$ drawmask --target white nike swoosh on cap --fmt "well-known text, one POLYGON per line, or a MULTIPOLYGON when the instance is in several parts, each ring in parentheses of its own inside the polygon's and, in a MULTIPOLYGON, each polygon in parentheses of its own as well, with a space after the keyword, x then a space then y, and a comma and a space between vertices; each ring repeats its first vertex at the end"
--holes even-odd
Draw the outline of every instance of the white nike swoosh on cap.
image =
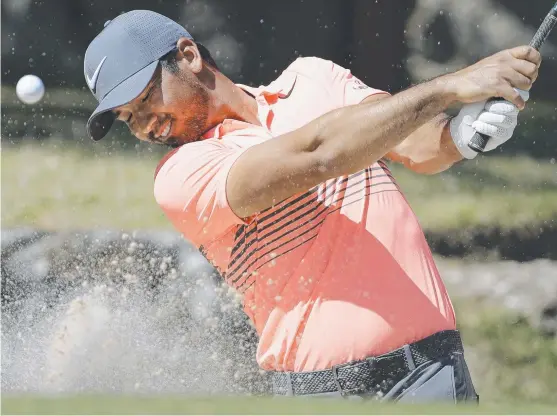
POLYGON ((89 87, 93 92, 96 92, 96 86, 97 82, 100 72, 100 70, 104 63, 107 58, 107 56, 105 56, 101 61, 97 67, 91 78, 90 79, 86 73, 86 80, 89 87))

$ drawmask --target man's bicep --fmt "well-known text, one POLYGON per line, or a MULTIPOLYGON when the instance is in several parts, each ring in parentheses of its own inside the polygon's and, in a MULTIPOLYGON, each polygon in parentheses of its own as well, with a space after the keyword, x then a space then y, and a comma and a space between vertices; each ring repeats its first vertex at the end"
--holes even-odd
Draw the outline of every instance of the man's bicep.
POLYGON ((316 127, 310 124, 295 131, 254 146, 244 152, 235 162, 232 166, 229 173, 226 186, 228 201, 232 210, 241 218, 246 218, 265 209, 275 205, 285 199, 316 186, 326 178, 326 170, 323 163, 314 150, 312 130, 316 127))
MULTIPOLYGON (((311 188, 334 176, 334 160, 329 156, 318 150, 320 121, 314 120, 299 129, 257 145, 245 151, 233 164, 230 171, 226 186, 229 205, 236 215, 242 218, 246 218, 278 203, 285 199, 311 188)), ((368 95, 367 101, 377 100, 390 96, 386 93, 368 95)))

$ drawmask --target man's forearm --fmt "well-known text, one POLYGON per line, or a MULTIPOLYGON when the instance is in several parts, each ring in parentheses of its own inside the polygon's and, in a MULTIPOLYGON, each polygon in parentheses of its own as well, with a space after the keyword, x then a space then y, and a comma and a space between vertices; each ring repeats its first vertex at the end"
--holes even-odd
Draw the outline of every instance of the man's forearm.
POLYGON ((324 162, 324 167, 329 175, 336 176, 353 173, 366 167, 380 159, 406 139, 407 137, 444 111, 453 102, 453 97, 447 91, 446 85, 442 77, 410 88, 393 96, 376 102, 364 103, 334 111, 318 120, 318 132, 314 150, 324 162))

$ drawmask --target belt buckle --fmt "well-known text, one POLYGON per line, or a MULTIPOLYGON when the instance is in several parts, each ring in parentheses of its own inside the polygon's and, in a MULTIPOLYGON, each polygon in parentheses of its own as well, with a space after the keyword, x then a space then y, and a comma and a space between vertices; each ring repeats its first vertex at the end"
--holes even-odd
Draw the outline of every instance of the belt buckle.
MULTIPOLYGON (((341 386, 338 372, 339 368, 347 367, 346 363, 345 364, 332 366, 331 371, 332 369, 333 376, 337 389, 341 395, 341 396, 345 396, 357 391, 360 392, 364 390, 361 386, 357 386, 353 388, 349 389, 345 389, 341 386)), ((360 363, 366 362, 368 366, 370 371, 370 376, 373 377, 371 373, 373 372, 375 365, 378 361, 376 357, 370 357, 363 360, 360 363)), ((356 367, 357 363, 351 366, 356 367)))
POLYGON ((331 368, 333 374, 333 378, 335 382, 337 389, 341 395, 344 395, 344 391, 340 383, 338 375, 338 370, 341 365, 333 365, 331 368))

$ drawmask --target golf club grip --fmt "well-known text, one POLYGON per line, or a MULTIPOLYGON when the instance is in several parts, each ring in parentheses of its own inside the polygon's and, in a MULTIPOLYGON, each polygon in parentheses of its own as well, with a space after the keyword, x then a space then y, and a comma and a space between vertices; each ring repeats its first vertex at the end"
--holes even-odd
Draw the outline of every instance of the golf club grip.
MULTIPOLYGON (((557 3, 546 17, 530 43, 530 45, 537 50, 539 50, 557 23, 557 3)), ((484 134, 476 133, 468 144, 471 149, 479 153, 483 153, 490 137, 484 134)))
MULTIPOLYGON (((530 45, 537 50, 539 50, 557 23, 557 15, 550 13, 544 20, 542 24, 534 36, 531 42, 530 41, 530 45)), ((557 11, 553 12, 557 14, 557 11)))

